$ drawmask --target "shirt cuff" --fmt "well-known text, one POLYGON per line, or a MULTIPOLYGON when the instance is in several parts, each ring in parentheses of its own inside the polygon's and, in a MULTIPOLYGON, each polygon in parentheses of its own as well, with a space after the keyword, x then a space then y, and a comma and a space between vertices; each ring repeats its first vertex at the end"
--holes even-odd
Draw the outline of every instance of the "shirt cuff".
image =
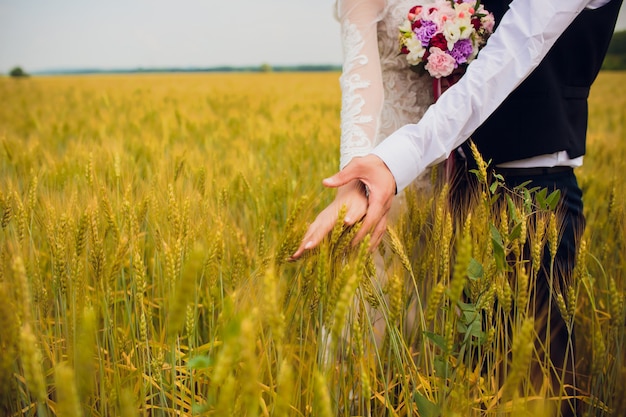
POLYGON ((408 186, 425 168, 421 166, 421 152, 415 145, 408 134, 403 134, 403 131, 407 129, 407 125, 395 132, 378 145, 371 153, 379 157, 387 166, 394 177, 398 193, 408 186))

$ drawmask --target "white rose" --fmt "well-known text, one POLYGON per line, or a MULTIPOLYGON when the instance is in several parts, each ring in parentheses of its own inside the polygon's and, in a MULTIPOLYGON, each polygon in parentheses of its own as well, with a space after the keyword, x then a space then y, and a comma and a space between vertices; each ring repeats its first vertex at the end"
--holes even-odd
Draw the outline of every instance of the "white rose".
POLYGON ((443 34, 447 41, 448 50, 452 50, 454 45, 461 37, 461 28, 456 22, 452 21, 446 21, 443 28, 443 34))
POLYGON ((415 38, 405 39, 405 44, 409 52, 406 57, 407 61, 410 65, 416 65, 420 64, 426 50, 422 45, 420 41, 415 38))

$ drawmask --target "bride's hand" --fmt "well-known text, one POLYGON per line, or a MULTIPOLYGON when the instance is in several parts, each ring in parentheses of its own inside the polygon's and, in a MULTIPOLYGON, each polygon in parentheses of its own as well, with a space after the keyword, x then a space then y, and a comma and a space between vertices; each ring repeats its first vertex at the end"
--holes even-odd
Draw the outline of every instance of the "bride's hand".
POLYGON ((394 177, 384 162, 375 155, 368 156, 354 158, 342 171, 323 181, 324 185, 328 187, 339 188, 337 196, 333 202, 323 211, 319 215, 309 228, 300 246, 292 256, 292 260, 298 259, 305 251, 315 248, 327 234, 332 230, 341 207, 345 204, 348 210, 344 221, 346 225, 351 225, 363 218, 363 222, 353 241, 353 245, 359 243, 367 234, 371 233, 370 249, 376 248, 382 239, 386 228, 386 217, 389 211, 396 192, 396 185, 394 177), (369 197, 365 192, 365 186, 369 191, 369 197))
POLYGON ((350 226, 354 224, 358 221, 365 215, 368 203, 364 184, 358 180, 353 180, 344 185, 338 187, 335 199, 322 211, 318 215, 305 234, 301 243, 290 259, 295 260, 301 257, 304 252, 317 247, 322 240, 333 228, 337 221, 342 207, 346 206, 346 213, 343 221, 345 225, 350 226))

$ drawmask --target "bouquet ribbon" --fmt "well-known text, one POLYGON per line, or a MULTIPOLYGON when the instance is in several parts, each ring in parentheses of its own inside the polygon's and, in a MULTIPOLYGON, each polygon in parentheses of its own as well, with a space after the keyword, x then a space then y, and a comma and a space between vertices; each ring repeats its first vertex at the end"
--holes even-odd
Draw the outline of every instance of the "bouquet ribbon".
MULTIPOLYGON (((434 101, 436 102, 442 94, 459 80, 463 73, 462 71, 460 72, 456 71, 447 77, 436 78, 432 78, 433 93, 434 101)), ((454 155, 455 149, 445 161, 444 166, 445 178, 448 183, 452 180, 455 170, 455 160, 454 155)))

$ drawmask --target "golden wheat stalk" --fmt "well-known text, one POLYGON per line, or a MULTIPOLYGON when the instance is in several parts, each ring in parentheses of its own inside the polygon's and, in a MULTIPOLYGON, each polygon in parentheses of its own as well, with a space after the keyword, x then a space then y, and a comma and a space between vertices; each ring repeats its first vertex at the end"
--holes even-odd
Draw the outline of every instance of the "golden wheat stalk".
POLYGON ((343 331, 349 308, 352 304, 352 301, 359 284, 359 277, 353 273, 348 276, 348 278, 340 292, 333 314, 332 335, 335 342, 339 340, 343 331))
POLYGON ((2 350, 2 355, 0 355, 0 406, 2 406, 5 400, 9 398, 15 388, 14 367, 19 345, 19 333, 18 318, 16 314, 16 307, 9 294, 7 283, 0 282, 0 299, 4 300, 0 305, 0 327, 2 330, 0 333, 0 347, 2 350))
POLYGON ((43 358, 35 335, 30 325, 27 323, 22 326, 19 337, 20 357, 27 387, 37 402, 44 403, 47 397, 47 390, 44 376, 42 368, 42 362, 43 358))
POLYGON ((515 395, 520 384, 526 377, 531 362, 534 345, 534 320, 531 318, 526 318, 522 324, 513 340, 511 351, 512 356, 510 369, 505 382, 503 398, 510 399, 515 395))
POLYGON ((487 164, 482 157, 476 146, 474 142, 470 140, 470 146, 471 152, 476 162, 478 168, 477 173, 478 171, 478 178, 479 182, 483 184, 488 185, 487 168, 487 164))
POLYGON ((66 364, 60 363, 55 366, 54 373, 55 385, 57 393, 56 414, 60 417, 79 417, 83 415, 81 409, 80 402, 76 385, 75 372, 66 364))
POLYGON ((262 307, 263 309, 265 319, 269 325, 272 332, 272 337, 277 348, 281 349, 284 342, 285 332, 286 327, 284 314, 282 313, 279 293, 278 280, 274 270, 271 268, 265 272, 263 283, 263 296, 264 302, 262 307))
POLYGON ((413 270, 408 254, 402 242, 397 233, 393 227, 387 227, 387 233, 391 247, 393 253, 397 255, 400 259, 401 263, 404 268, 410 275, 410 276, 414 281, 415 277, 413 270))
POLYGON ((95 386, 95 375, 96 342, 97 322, 96 313, 92 306, 84 309, 79 327, 77 332, 76 345, 74 351, 74 366, 79 397, 84 403, 93 394, 95 386))
POLYGON ((2 229, 6 229, 12 219, 13 213, 12 197, 13 193, 9 192, 6 197, 1 200, 3 209, 2 210, 2 215, 0 221, 0 225, 2 229))
POLYGON ((272 415, 279 416, 285 416, 289 415, 291 400, 294 394, 295 382, 293 369, 288 360, 284 359, 280 364, 278 373, 277 382, 273 412, 272 415))
POLYGON ((313 411, 315 416, 322 417, 331 417, 333 416, 331 400, 327 385, 326 378, 319 370, 315 370, 313 377, 314 378, 313 385, 314 398, 313 405, 313 411))

